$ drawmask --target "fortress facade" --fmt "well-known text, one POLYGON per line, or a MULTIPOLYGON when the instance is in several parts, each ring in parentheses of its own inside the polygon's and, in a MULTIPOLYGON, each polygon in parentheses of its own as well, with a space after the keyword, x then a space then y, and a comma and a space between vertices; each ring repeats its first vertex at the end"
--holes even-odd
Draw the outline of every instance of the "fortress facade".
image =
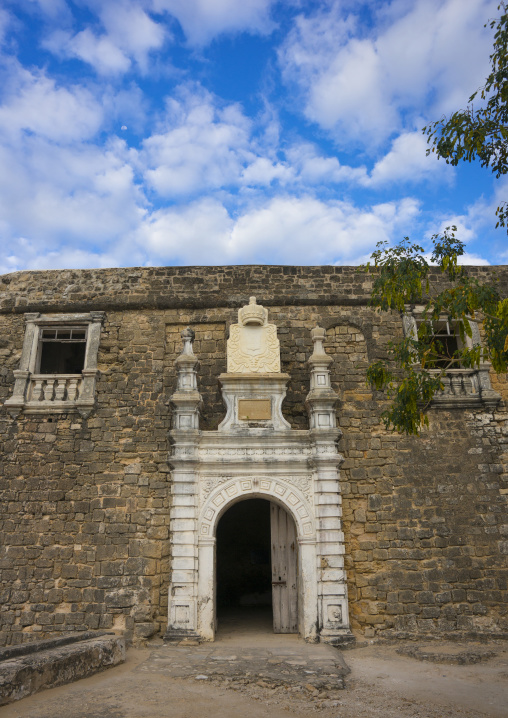
MULTIPOLYGON (((417 438, 386 431, 380 418, 387 397, 365 386, 367 364, 386 355, 387 343, 410 328, 415 316, 376 312, 368 305, 372 277, 349 267, 240 266, 236 267, 178 267, 20 272, 0 277, 0 645, 10 645, 67 632, 106 628, 124 632, 129 639, 142 640, 162 631, 167 640, 213 639, 221 611, 236 606, 271 607, 276 632, 298 632, 309 641, 349 642, 354 632, 370 637, 498 635, 507 632, 508 526, 508 385, 487 366, 449 371, 443 391, 429 412, 430 426, 417 438)), ((508 268, 473 267, 468 270, 483 281, 498 281, 503 296, 508 296, 508 268)), ((432 274, 432 288, 438 288, 440 276, 432 274)), ((479 326, 473 339, 482 340, 479 326)))

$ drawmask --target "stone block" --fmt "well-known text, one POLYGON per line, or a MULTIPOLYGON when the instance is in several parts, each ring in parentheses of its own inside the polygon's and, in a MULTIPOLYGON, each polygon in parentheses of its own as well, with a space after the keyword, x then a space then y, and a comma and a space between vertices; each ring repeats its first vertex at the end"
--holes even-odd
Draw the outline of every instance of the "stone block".
POLYGON ((40 690, 54 687, 74 681, 125 661, 125 640, 120 636, 102 636, 97 638, 63 646, 57 646, 38 652, 29 653, 4 662, 0 668, 0 705, 4 705, 28 696, 40 690))

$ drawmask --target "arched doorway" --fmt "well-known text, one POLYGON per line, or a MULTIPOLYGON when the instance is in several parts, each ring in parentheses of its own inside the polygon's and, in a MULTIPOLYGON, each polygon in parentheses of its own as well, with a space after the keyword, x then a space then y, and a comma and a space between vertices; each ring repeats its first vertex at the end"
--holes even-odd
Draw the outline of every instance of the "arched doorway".
MULTIPOLYGON (((285 511, 290 518, 296 534, 295 548, 292 552, 296 559, 298 634, 310 642, 319 640, 319 618, 318 595, 319 582, 317 544, 313 512, 302 480, 297 483, 284 477, 246 476, 242 474, 231 478, 227 481, 218 481, 214 487, 210 478, 203 485, 206 491, 206 497, 200 509, 197 531, 199 537, 196 573, 196 599, 194 603, 176 593, 183 589, 173 580, 171 590, 171 631, 176 630, 172 627, 177 624, 177 608, 188 606, 189 621, 180 623, 185 628, 195 620, 196 634, 204 640, 214 640, 217 626, 216 597, 217 592, 216 569, 216 543, 217 529, 221 519, 234 505, 254 499, 264 499, 285 511)), ((187 549, 175 543, 178 553, 183 555, 187 549)), ((178 578, 185 578, 188 574, 179 574, 178 578)), ((185 566, 192 564, 186 558, 185 566)))
POLYGON ((298 555, 295 524, 291 516, 279 505, 262 498, 251 498, 234 504, 223 514, 218 523, 216 537, 216 622, 238 620, 253 622, 263 630, 270 628, 276 633, 296 633, 298 629, 298 555))

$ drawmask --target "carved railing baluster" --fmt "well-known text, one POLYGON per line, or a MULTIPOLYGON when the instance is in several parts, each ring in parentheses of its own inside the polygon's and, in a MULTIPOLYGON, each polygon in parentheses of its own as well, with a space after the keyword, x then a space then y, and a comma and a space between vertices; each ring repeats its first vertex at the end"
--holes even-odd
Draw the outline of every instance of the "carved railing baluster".
POLYGON ((57 379, 55 382, 55 392, 54 397, 55 401, 63 401, 65 397, 66 386, 67 380, 65 379, 57 379))
POLYGON ((36 401, 40 401, 44 398, 43 391, 43 379, 39 378, 32 380, 33 388, 31 394, 32 399, 36 401))
POLYGON ((79 380, 75 378, 68 380, 67 391, 67 397, 69 401, 75 401, 78 397, 78 384, 79 380))
POLYGON ((44 397, 44 401, 49 401, 53 400, 53 397, 55 381, 54 379, 48 378, 44 387, 43 391, 44 397))

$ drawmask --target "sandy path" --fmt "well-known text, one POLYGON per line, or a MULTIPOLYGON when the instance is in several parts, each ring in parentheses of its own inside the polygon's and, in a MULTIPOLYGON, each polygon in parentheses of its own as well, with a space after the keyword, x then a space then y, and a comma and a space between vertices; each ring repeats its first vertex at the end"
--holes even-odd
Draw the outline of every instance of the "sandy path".
POLYGON ((177 678, 147 670, 151 654, 161 648, 129 649, 126 664, 73 684, 45 691, 0 709, 0 718, 204 718, 219 717, 274 718, 307 716, 318 713, 324 718, 504 718, 508 715, 508 644, 497 642, 488 647, 498 654, 484 663, 460 666, 422 662, 396 653, 397 646, 371 645, 346 652, 344 656, 352 671, 347 680, 347 690, 317 694, 302 687, 268 689, 253 683, 244 684, 236 679, 197 680, 193 677, 177 678))

